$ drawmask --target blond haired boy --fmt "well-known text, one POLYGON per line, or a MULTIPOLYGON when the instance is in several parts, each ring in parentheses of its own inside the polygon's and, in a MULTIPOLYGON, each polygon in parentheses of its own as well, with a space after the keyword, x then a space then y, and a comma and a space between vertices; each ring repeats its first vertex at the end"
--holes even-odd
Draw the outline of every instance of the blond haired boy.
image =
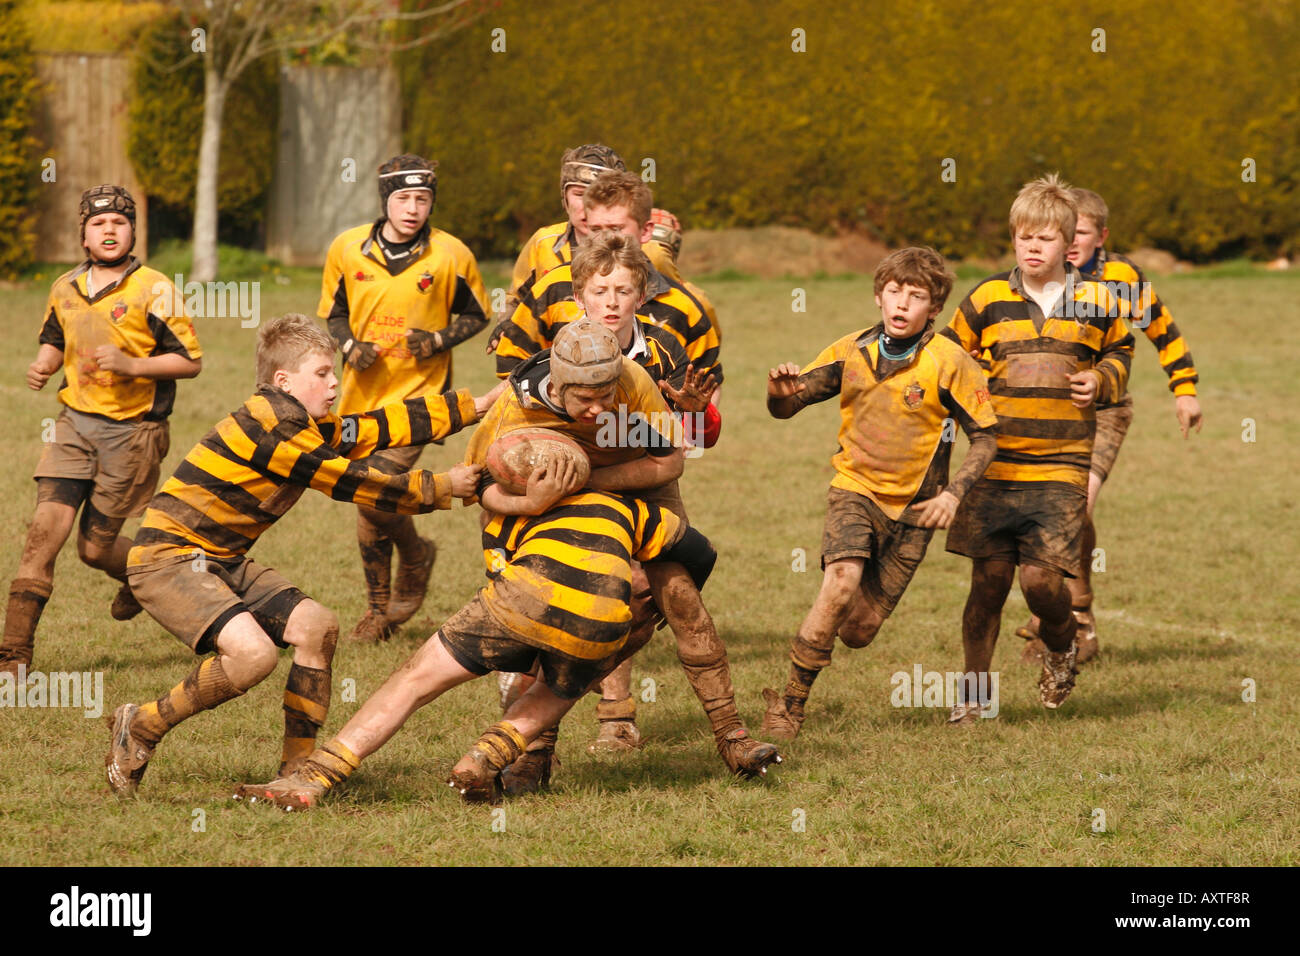
MULTIPOLYGON (((1199 432, 1203 419, 1197 395, 1198 374, 1189 349, 1170 314, 1138 266, 1127 257, 1107 250, 1109 208, 1098 193, 1076 187, 1070 191, 1079 209, 1075 233, 1067 257, 1084 278, 1101 282, 1125 306, 1129 324, 1141 330, 1153 344, 1174 396, 1175 414, 1185 439, 1193 426, 1199 432)), ((1091 568, 1096 532, 1092 514, 1103 483, 1107 480, 1133 417, 1133 399, 1127 391, 1119 402, 1098 402, 1096 408, 1097 428, 1089 474, 1087 507, 1081 544, 1081 575, 1068 581, 1073 614, 1078 624, 1080 664, 1100 653, 1092 605, 1091 568)), ((1032 642, 1026 649, 1026 657, 1032 659, 1042 654, 1036 617, 1016 633, 1032 642)))
POLYGON ((280 771, 288 772, 310 752, 329 709, 332 659, 338 634, 337 618, 275 571, 248 558, 247 551, 310 487, 340 501, 359 503, 387 512, 411 514, 449 508, 452 497, 472 497, 479 468, 457 464, 446 475, 417 470, 394 475, 373 467, 366 456, 386 447, 424 443, 450 435, 477 420, 500 389, 476 400, 467 389, 404 400, 367 413, 338 416, 330 411, 338 388, 332 339, 308 317, 289 313, 262 327, 257 350, 258 391, 199 441, 151 502, 128 558, 129 581, 144 610, 197 654, 208 654, 180 684, 153 702, 120 705, 113 714, 110 750, 106 762, 109 786, 119 794, 134 794, 158 742, 181 721, 242 695, 273 672, 280 647, 295 648, 284 696, 285 732, 280 771))
POLYGON ((839 395, 841 410, 838 453, 831 460, 836 473, 829 488, 822 552, 824 584, 792 643, 790 676, 783 695, 770 688, 763 691, 767 705, 762 734, 794 739, 803 724, 807 699, 819 671, 830 665, 836 634, 852 649, 868 646, 897 604, 924 557, 935 528, 948 528, 963 497, 996 454, 995 422, 984 375, 973 359, 959 346, 934 332, 933 323, 951 291, 952 279, 941 256, 932 249, 912 247, 891 253, 878 267, 873 284, 881 322, 843 337, 824 349, 808 368, 785 364, 769 370, 768 409, 774 418, 788 419, 807 406, 839 395), (958 473, 948 481, 954 419, 969 436, 972 445, 958 473))
MULTIPOLYGON (((1018 569, 1021 589, 1030 608, 1042 621, 1040 635, 1046 648, 1039 683, 1040 700, 1047 708, 1059 708, 1074 687, 1077 655, 1076 628, 1064 579, 1080 574, 1080 548, 1095 427, 1095 401, 1117 401, 1124 393, 1134 344, 1117 301, 1100 284, 1085 280, 1065 257, 1075 233, 1077 209, 1067 186, 1055 174, 1024 185, 1012 205, 1009 219, 1017 267, 982 281, 962 300, 943 335, 982 358, 997 419, 997 456, 960 505, 948 535, 947 550, 973 558, 972 582, 962 621, 966 668, 985 681, 999 632, 1002 609, 1018 569)), ((968 700, 954 706, 952 721, 965 724, 982 711, 982 703, 968 700)))

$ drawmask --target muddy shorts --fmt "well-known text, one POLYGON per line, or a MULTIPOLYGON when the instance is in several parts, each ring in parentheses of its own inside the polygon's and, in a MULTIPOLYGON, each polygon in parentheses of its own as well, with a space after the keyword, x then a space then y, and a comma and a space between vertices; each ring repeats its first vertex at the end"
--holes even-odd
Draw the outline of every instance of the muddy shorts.
POLYGON ((1133 400, 1131 394, 1127 394, 1120 402, 1113 405, 1098 406, 1096 410, 1096 432, 1092 454, 1090 470, 1105 481, 1112 469, 1122 443, 1133 419, 1133 400))
POLYGON ((424 449, 425 445, 416 445, 383 449, 372 454, 365 459, 369 466, 385 474, 394 475, 406 473, 413 469, 424 449))
POLYGON ((556 695, 568 701, 582 696, 593 683, 604 678, 617 665, 617 653, 598 661, 581 661, 531 645, 512 636, 510 631, 498 622, 486 608, 480 594, 476 596, 439 629, 438 635, 450 654, 466 669, 479 676, 495 671, 526 673, 536 664, 540 665, 540 679, 556 695))
POLYGON ((892 613, 924 557, 934 529, 924 529, 889 519, 875 502, 863 495, 833 486, 828 490, 827 509, 822 546, 822 569, 829 562, 846 558, 865 558, 861 583, 864 594, 883 610, 892 613))
POLYGON ((66 407, 55 423, 54 441, 47 443, 34 474, 34 479, 55 478, 89 483, 89 502, 94 509, 107 517, 124 519, 142 514, 155 493, 161 464, 169 449, 169 427, 166 421, 115 421, 99 416, 87 414, 66 407))
POLYGON ((245 558, 222 560, 199 554, 193 560, 159 565, 148 565, 128 569, 128 582, 138 602, 156 621, 199 655, 215 650, 215 639, 225 624, 240 613, 249 612, 277 646, 287 647, 283 637, 292 610, 307 597, 276 571, 245 558))
POLYGON ((1083 489, 1060 482, 1039 482, 1030 488, 1011 486, 1007 483, 981 479, 974 484, 961 501, 947 539, 947 551, 976 559, 1004 558, 1017 565, 1026 564, 1044 567, 1074 577, 1081 573, 1081 547, 1087 495, 1083 489))

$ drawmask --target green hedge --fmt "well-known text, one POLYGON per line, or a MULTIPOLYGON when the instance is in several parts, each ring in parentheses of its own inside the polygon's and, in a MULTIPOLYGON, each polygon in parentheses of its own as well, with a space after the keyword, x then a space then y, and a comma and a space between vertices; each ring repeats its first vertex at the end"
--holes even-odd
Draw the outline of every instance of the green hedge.
MULTIPOLYGON (((204 88, 203 68, 198 56, 174 69, 191 45, 191 26, 175 14, 159 18, 140 38, 133 61, 134 92, 129 108, 128 155, 148 195, 188 220, 192 219, 203 114, 204 88)), ((223 116, 218 201, 221 212, 221 236, 246 232, 264 218, 267 192, 275 164, 279 108, 278 77, 274 60, 268 57, 247 68, 227 95, 223 116)))
POLYGON ((32 262, 36 237, 34 208, 40 183, 40 143, 35 134, 39 105, 39 84, 36 78, 30 36, 19 0, 0 0, 0 277, 13 278, 32 262))
POLYGON ((995 255, 1008 248, 1006 214, 1018 185, 1042 172, 1059 170, 1069 181, 1098 190, 1111 201, 1114 242, 1121 246, 1156 245, 1190 258, 1300 251, 1300 92, 1300 51, 1291 3, 1196 0, 1172 10, 1164 0, 1133 0, 1120 12, 1098 7, 896 0, 840 8, 812 3, 574 0, 559 6, 507 0, 497 10, 458 34, 400 55, 408 146, 441 160, 438 222, 485 253, 510 255, 532 228, 558 218, 558 157, 567 146, 598 139, 618 148, 636 171, 649 156, 657 163, 656 199, 694 229, 780 223, 822 230, 863 230, 891 243, 928 242, 953 255, 995 255), (1242 159, 1255 159, 1257 182, 1242 183, 1242 159), (492 30, 505 29, 507 52, 492 53, 492 30), (956 183, 941 182, 941 162, 956 160, 956 183), (805 30, 807 53, 792 52, 794 29, 805 30), (1091 50, 1097 28, 1105 30, 1106 52, 1091 50))

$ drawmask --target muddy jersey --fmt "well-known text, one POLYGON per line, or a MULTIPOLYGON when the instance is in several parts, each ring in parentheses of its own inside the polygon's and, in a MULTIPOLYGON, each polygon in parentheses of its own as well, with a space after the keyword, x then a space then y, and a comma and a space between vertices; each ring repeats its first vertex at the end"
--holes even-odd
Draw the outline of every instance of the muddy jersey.
POLYGON ((997 423, 997 456, 984 474, 987 480, 1018 482, 1058 481, 1086 489, 1095 430, 1095 407, 1076 408, 1071 401, 1069 375, 1091 369, 1098 373, 1097 401, 1116 401, 1124 395, 1134 343, 1122 313, 1126 310, 1102 285, 1083 279, 1076 268, 1067 264, 1067 282, 1049 317, 1025 293, 1018 268, 982 281, 960 303, 949 326, 940 333, 968 351, 978 350, 987 376, 997 423))
POLYGON ((686 527, 671 511, 624 494, 597 492, 581 492, 561 499, 542 516, 493 516, 483 530, 483 546, 490 582, 480 594, 489 612, 519 640, 583 661, 601 660, 621 650, 630 630, 631 561, 649 562, 676 543, 686 527))
POLYGON ((419 470, 393 476, 369 466, 365 457, 382 448, 425 443, 454 433, 477 418, 473 396, 466 390, 409 399, 368 413, 312 419, 300 402, 279 388, 265 386, 218 424, 198 442, 149 505, 128 558, 128 567, 193 559, 199 553, 226 560, 245 554, 258 538, 292 507, 307 487, 339 500, 406 515, 451 506, 450 477, 419 470))
POLYGON ((176 391, 176 381, 126 376, 98 368, 94 353, 100 346, 113 345, 132 358, 174 353, 196 361, 203 355, 192 323, 186 316, 182 301, 173 284, 165 276, 133 259, 118 284, 87 294, 88 260, 56 280, 51 288, 39 341, 61 350, 64 355, 64 378, 57 393, 60 401, 71 409, 120 421, 138 418, 151 421, 165 420, 172 412, 176 391))
POLYGON ((794 397, 795 402, 805 406, 840 396, 839 451, 831 458, 835 473, 830 485, 869 497, 893 521, 901 518, 910 504, 932 497, 948 480, 949 461, 957 423, 969 434, 993 428, 996 423, 984 374, 972 358, 954 343, 928 330, 918 342, 915 353, 904 363, 882 360, 880 349, 881 326, 848 334, 823 350, 798 376, 805 389, 794 397))

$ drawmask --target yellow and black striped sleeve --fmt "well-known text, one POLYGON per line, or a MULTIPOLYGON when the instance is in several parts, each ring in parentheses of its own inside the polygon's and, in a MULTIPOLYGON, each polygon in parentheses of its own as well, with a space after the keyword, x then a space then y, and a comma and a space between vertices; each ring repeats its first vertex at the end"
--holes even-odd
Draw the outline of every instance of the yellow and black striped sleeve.
POLYGON ((649 323, 638 318, 647 348, 646 353, 638 357, 638 361, 656 384, 661 380, 666 381, 673 389, 679 389, 684 385, 687 368, 690 361, 677 337, 667 330, 649 323))
POLYGON ((368 466, 365 459, 354 460, 344 456, 331 446, 300 404, 275 388, 263 388, 260 393, 215 428, 216 435, 235 458, 248 463, 251 468, 265 475, 309 487, 340 501, 346 501, 383 511, 410 514, 451 507, 450 477, 419 470, 393 476, 368 466))
POLYGON ((477 420, 477 412, 473 395, 468 388, 451 392, 427 395, 390 404, 374 411, 342 416, 331 414, 315 423, 326 441, 338 454, 350 459, 361 459, 385 448, 427 444, 454 434, 477 420))
POLYGON ((520 364, 532 355, 550 346, 542 338, 539 323, 528 303, 521 301, 509 319, 504 322, 501 329, 502 333, 496 347, 496 373, 498 378, 506 378, 520 364))
POLYGON ((699 372, 712 374, 720 384, 724 379, 720 355, 720 338, 702 304, 680 284, 664 277, 670 289, 645 303, 640 311, 654 324, 672 331, 680 341, 690 361, 699 372))
POLYGON ((632 544, 634 548, 632 556, 640 562, 650 562, 668 550, 681 539, 684 529, 683 522, 675 514, 659 505, 647 503, 643 499, 626 497, 623 502, 631 508, 634 521, 632 544))
POLYGON ((1099 374, 1101 381, 1095 400, 1099 402, 1117 402, 1123 398, 1129 377, 1134 346, 1134 340, 1122 315, 1115 315, 1104 335, 1101 349, 1094 368, 1099 374))
MULTIPOLYGON (((817 355, 812 362, 801 370, 798 381, 805 387, 789 399, 794 408, 792 414, 809 405, 816 404, 840 394, 841 388, 846 345, 851 348, 863 332, 859 331, 834 342, 817 355)), ((770 398, 768 404, 770 410, 773 404, 770 398)))
POLYGON ((1136 300, 1130 299, 1130 325, 1142 331, 1157 349, 1158 359, 1169 380, 1169 389, 1177 396, 1195 396, 1199 377, 1190 351, 1170 313, 1136 263, 1122 255, 1111 255, 1106 262, 1104 277, 1109 288, 1111 282, 1117 280, 1119 295, 1124 298, 1125 288, 1137 291, 1136 300))

